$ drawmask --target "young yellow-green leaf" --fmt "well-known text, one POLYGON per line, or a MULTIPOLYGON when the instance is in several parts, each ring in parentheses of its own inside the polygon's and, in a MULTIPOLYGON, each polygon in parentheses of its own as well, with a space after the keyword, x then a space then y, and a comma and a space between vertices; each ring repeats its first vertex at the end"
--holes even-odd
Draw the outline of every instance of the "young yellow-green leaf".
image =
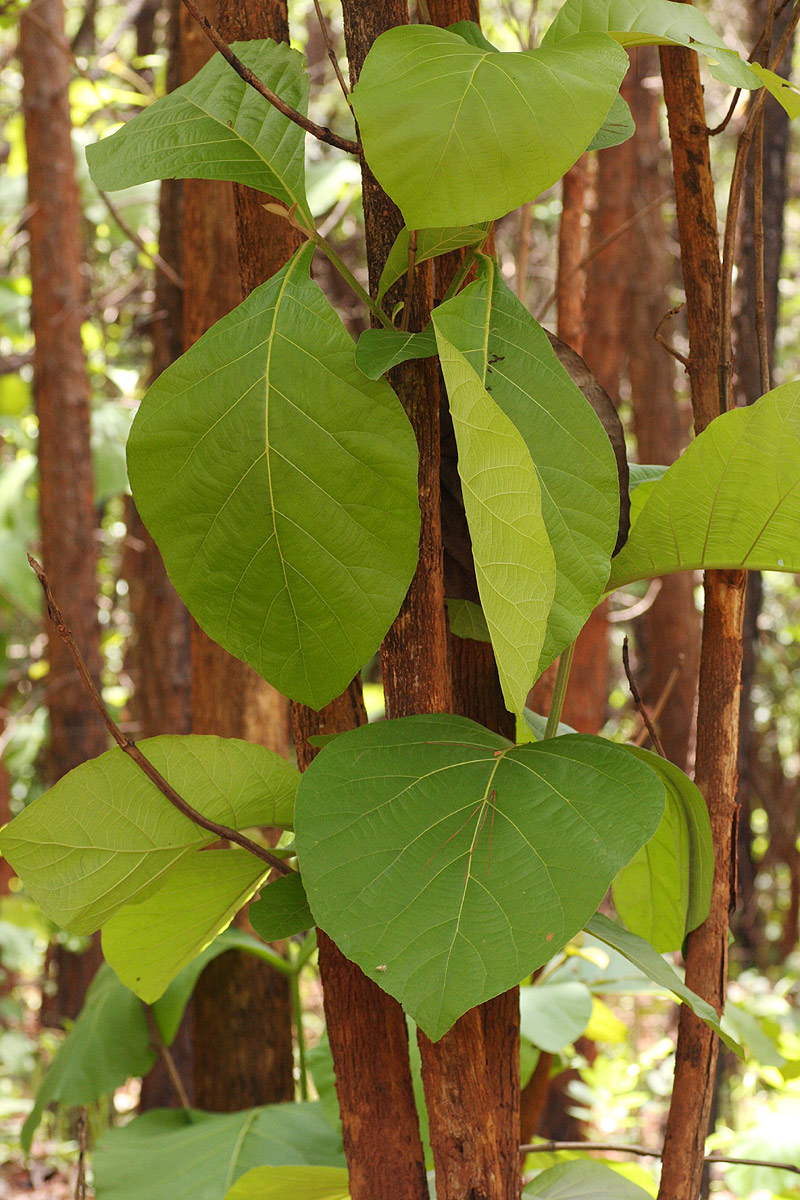
POLYGON ((696 785, 674 764, 640 748, 626 745, 625 750, 649 765, 659 776, 665 788, 667 801, 664 816, 654 836, 619 874, 613 883, 613 896, 618 913, 630 930, 644 938, 660 953, 679 950, 687 933, 702 923, 708 914, 714 866, 713 845, 707 806, 696 785))
MULTIPOLYGON (((156 101, 108 138, 87 147, 87 160, 93 181, 102 189, 114 190, 157 179, 192 178, 227 180, 247 184, 307 213, 304 176, 304 132, 242 80, 220 54, 215 54, 192 80, 156 101)), ((259 78, 296 110, 305 113, 308 101, 308 80, 302 56, 286 44, 265 40, 234 43, 232 49, 259 78)))
POLYGON ((262 889, 260 898, 250 905, 247 915, 255 932, 268 943, 311 929, 314 925, 300 873, 294 871, 288 875, 275 879, 262 889))
POLYGON ((541 509, 556 566, 556 584, 538 670, 543 670, 577 635, 603 592, 618 531, 619 509, 619 483, 614 451, 599 418, 559 361, 544 331, 504 283, 494 261, 481 259, 478 279, 451 301, 434 311, 437 336, 444 336, 461 353, 490 393, 491 398, 518 430, 533 461, 541 487, 541 509))
MULTIPOLYGON (((28 892, 51 920, 74 933, 87 934, 102 926, 121 906, 142 900, 164 885, 170 872, 195 850, 214 841, 216 837, 181 814, 123 751, 116 747, 74 769, 15 818, 0 834, 0 849, 23 881, 28 892)), ((161 736, 139 742, 141 751, 188 803, 210 819, 233 827, 266 826, 291 827, 299 773, 279 755, 255 744, 212 736, 161 736)))
POLYGON ((521 714, 528 692, 535 681, 556 584, 556 566, 542 511, 539 478, 524 437, 487 391, 480 376, 451 341, 446 314, 439 308, 433 315, 441 366, 445 378, 458 452, 458 464, 481 604, 491 637, 506 707, 521 714))
POLYGON ((173 584, 201 626, 228 651, 245 660, 281 692, 318 710, 340 693, 377 648, 398 611, 416 567, 418 551, 417 446, 411 426, 395 394, 385 381, 370 382, 355 365, 353 341, 309 272, 313 246, 306 246, 277 274, 216 325, 160 377, 146 395, 133 425, 128 448, 129 474, 138 509, 160 549, 173 584))
POLYGON ((788 114, 790 119, 794 119, 800 116, 800 94, 795 84, 757 63, 752 63, 748 66, 758 77, 771 94, 775 97, 788 114))
POLYGON ((595 1160, 576 1160, 558 1163, 537 1175, 523 1190, 523 1196, 532 1200, 598 1200, 650 1200, 652 1194, 623 1176, 611 1166, 595 1160))
POLYGON ((620 868, 656 830, 663 811, 665 790, 655 774, 621 748, 601 739, 578 735, 517 747, 466 718, 441 715, 380 722, 341 735, 325 747, 302 777, 296 809, 297 848, 310 905, 317 922, 378 986, 393 995, 430 1038, 439 1039, 465 1011, 513 986, 558 951, 583 926, 620 868))
POLYGON ((625 546, 612 563, 608 591, 634 580, 690 569, 705 568, 800 571, 800 382, 794 381, 768 393, 750 406, 732 410, 715 419, 694 441, 683 455, 651 489, 625 546))
POLYGON ((242 1176, 225 1196, 224 1200, 312 1200, 350 1200, 348 1170, 329 1167, 260 1167, 253 1169, 242 1176))
POLYGON ((605 32, 626 48, 641 45, 685 45, 706 56, 712 61, 712 75, 732 85, 748 89, 758 88, 759 80, 736 52, 730 50, 698 8, 671 0, 566 0, 542 40, 542 46, 556 46, 579 34, 605 32))
POLYGON ((713 1007, 689 988, 668 961, 661 957, 646 940, 623 928, 602 914, 596 913, 586 925, 586 932, 617 951, 657 985, 672 993, 678 1000, 684 1003, 702 1020, 719 1035, 724 1043, 740 1057, 745 1057, 742 1048, 736 1040, 724 1031, 713 1007))
MULTIPOLYGON (((414 263, 420 263, 463 247, 481 247, 486 240, 490 229, 490 222, 463 227, 418 229, 414 263)), ((390 250, 380 278, 377 299, 381 300, 388 290, 407 272, 409 256, 410 230, 405 225, 398 234, 390 250)))
POLYGON ((499 218, 555 183, 589 145, 608 113, 628 65, 626 54, 605 34, 581 35, 559 46, 508 54, 471 45, 456 33, 422 24, 393 28, 376 39, 366 59, 352 97, 367 161, 385 190, 399 206, 409 229, 464 226, 499 218))
POLYGON ((252 896, 269 873, 264 863, 244 849, 232 849, 195 852, 172 868, 165 884, 141 902, 123 906, 103 925, 102 942, 104 956, 123 982, 146 1003, 151 1004, 163 994, 169 984, 187 964, 197 957, 230 922, 235 914, 252 896))
POLYGON ((340 1142, 325 1119, 317 1102, 273 1105, 231 1113, 208 1113, 195 1110, 153 1110, 123 1127, 110 1130, 98 1141, 93 1159, 97 1200, 144 1200, 142 1188, 143 1163, 147 1173, 146 1200, 222 1200, 236 1180, 252 1168, 268 1165, 346 1166, 340 1142))
POLYGON ((449 598, 446 602, 448 614, 448 622, 451 633, 460 638, 486 642, 490 642, 491 638, 485 618, 480 605, 463 599, 449 598))

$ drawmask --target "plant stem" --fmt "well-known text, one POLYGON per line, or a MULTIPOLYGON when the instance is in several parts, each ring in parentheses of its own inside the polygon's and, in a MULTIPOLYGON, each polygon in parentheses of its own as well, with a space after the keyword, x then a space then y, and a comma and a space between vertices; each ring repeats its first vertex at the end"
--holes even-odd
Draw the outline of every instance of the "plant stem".
MULTIPOLYGON (((520 1153, 527 1154, 540 1152, 549 1153, 564 1151, 590 1151, 617 1152, 642 1157, 662 1158, 662 1152, 641 1146, 610 1143, 555 1141, 550 1140, 520 1146, 520 1153)), ((715 1153, 704 1157, 704 1163, 725 1163, 746 1165, 784 1170, 800 1175, 800 1166, 787 1162, 735 1157, 715 1153)))
POLYGON ((575 642, 572 642, 562 653, 559 660, 553 695, 547 721, 544 738, 548 739, 556 736, 566 694, 575 648, 575 642))
POLYGON ((449 286, 440 304, 444 304, 455 295, 471 269, 477 257, 475 249, 469 249, 466 253, 449 286))
POLYGON ((343 261, 331 244, 315 230, 311 231, 304 228, 305 233, 326 256, 337 271, 362 300, 372 314, 384 328, 395 329, 390 319, 377 302, 369 295, 343 261))
POLYGON ((303 1024, 303 1014, 299 983, 299 978, 303 963, 302 958, 302 951, 298 953, 290 949, 292 968, 290 983, 296 1034, 298 1057, 300 1099, 305 1102, 309 1097, 307 1060, 303 1024))

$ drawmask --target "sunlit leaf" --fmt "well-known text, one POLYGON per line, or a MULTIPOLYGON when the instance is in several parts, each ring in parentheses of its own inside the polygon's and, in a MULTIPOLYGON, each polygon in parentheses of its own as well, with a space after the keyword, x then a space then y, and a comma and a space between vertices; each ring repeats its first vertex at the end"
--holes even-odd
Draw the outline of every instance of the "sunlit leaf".
POLYGON ((606 1200, 651 1200, 651 1194, 603 1163, 594 1161, 576 1160, 557 1164, 542 1172, 523 1189, 523 1196, 543 1200, 598 1200, 599 1196, 606 1200))
POLYGON ((350 1195, 347 1170, 324 1167, 257 1167, 243 1175, 226 1195, 224 1200, 311 1200, 349 1200, 350 1195))
MULTIPOLYGON (((417 239, 415 253, 415 263, 421 263, 463 247, 481 247, 486 240, 490 229, 490 222, 468 226, 459 226, 447 228, 421 229, 417 231, 417 239)), ((377 299, 381 300, 386 293, 407 271, 409 258, 410 230, 404 226, 398 235, 390 250, 380 278, 377 299)))

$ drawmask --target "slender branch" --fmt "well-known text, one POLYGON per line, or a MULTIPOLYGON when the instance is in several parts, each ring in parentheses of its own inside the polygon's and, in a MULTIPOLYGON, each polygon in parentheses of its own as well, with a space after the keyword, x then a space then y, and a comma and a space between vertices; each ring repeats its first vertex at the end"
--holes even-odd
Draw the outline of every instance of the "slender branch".
POLYGON ((314 5, 320 28, 326 48, 327 54, 345 98, 349 107, 350 101, 350 91, 339 66, 338 58, 331 43, 329 29, 320 6, 319 0, 314 0, 314 5))
MULTIPOLYGON (((732 277, 736 237, 737 218, 744 180, 746 162, 767 95, 767 89, 763 86, 752 98, 745 123, 737 145, 730 187, 723 242, 721 316, 721 346, 719 376, 719 406, 721 413, 727 410, 731 387, 732 365, 732 277)), ((797 1, 785 27, 775 52, 767 68, 777 72, 800 20, 800 0, 797 1)))
MULTIPOLYGON (((652 711, 652 722, 658 721, 680 675, 685 663, 685 653, 679 652, 676 665, 672 669, 652 711)), ((631 740, 635 746, 642 746, 647 739, 648 731, 643 722, 639 733, 631 740)))
MULTIPOLYGON (((528 1144, 520 1146, 520 1153, 525 1154, 542 1152, 547 1153, 562 1151, 588 1151, 617 1152, 642 1157, 661 1158, 663 1152, 634 1145, 621 1145, 612 1143, 590 1142, 545 1141, 532 1144, 528 1144)), ((800 1166, 788 1162, 756 1159, 730 1156, 713 1153, 704 1157, 703 1161, 707 1163, 722 1163, 778 1169, 800 1174, 800 1166)))
POLYGON ((631 670, 629 658, 629 646, 628 639, 626 635, 623 642, 622 657, 625 673, 634 702, 652 740, 654 746, 659 755, 663 758, 667 757, 662 743, 640 694, 631 670))
POLYGON ((339 136, 327 127, 320 125, 306 117, 288 104, 257 77, 237 56, 193 0, 182 0, 183 4, 203 30, 210 41, 240 77, 285 116, 304 130, 323 142, 357 156, 360 149, 358 142, 339 136))
POLYGON ((412 230, 409 239, 408 262, 403 310, 401 320, 401 331, 408 331, 415 276, 417 241, 418 235, 417 230, 412 230))
MULTIPOLYGON (((753 225, 755 311, 755 327, 759 361, 760 389, 762 395, 770 390, 770 357, 766 310, 765 275, 764 194, 764 134, 765 108, 763 105, 756 127, 754 153, 754 202, 753 225)), ((773 37, 775 0, 770 0, 767 19, 762 36, 764 43, 762 54, 762 65, 767 65, 773 37)))
POLYGON ((79 1110, 76 1124, 79 1152, 77 1170, 74 1192, 74 1200, 86 1200, 86 1160, 87 1138, 87 1105, 82 1105, 79 1110))
POLYGON ((236 830, 209 819, 192 807, 168 782, 141 752, 136 744, 123 733, 106 708, 73 635, 53 597, 46 575, 41 565, 29 554, 28 560, 38 579, 44 594, 49 618, 73 659, 82 682, 98 714, 115 742, 132 760, 174 807, 195 824, 214 834, 218 838, 224 838, 245 849, 282 875, 290 875, 291 869, 283 861, 236 830))
POLYGON ((728 109, 723 119, 716 127, 706 129, 709 137, 717 136, 725 130, 730 122, 733 116, 741 94, 742 88, 736 88, 734 92, 728 109))
POLYGON ((469 273, 476 259, 476 250, 470 249, 466 253, 442 299, 440 305, 445 303, 455 295, 469 273))
POLYGON ((144 1010, 151 1036, 151 1040, 154 1048, 163 1062, 172 1085, 179 1100, 181 1108, 188 1110, 191 1106, 186 1090, 170 1050, 162 1038, 151 1006, 143 1003, 144 1010))
POLYGON ((668 343, 662 331, 667 322, 680 312, 684 306, 684 301, 668 310, 660 320, 653 334, 655 340, 671 355, 675 358, 688 370, 689 366, 689 360, 668 343))
POLYGON ((566 694, 575 648, 574 640, 562 653, 559 659, 553 694, 547 720, 544 737, 548 739, 556 736, 566 694))
MULTIPOLYGON (((673 195, 671 189, 655 198, 636 212, 597 244, 568 272, 564 275, 561 281, 562 288, 575 274, 581 271, 592 261, 620 237, 673 195)), ((534 316, 540 322, 558 295, 558 288, 556 288, 546 297, 534 316)))
POLYGON ((110 214, 123 233, 142 251, 176 288, 184 290, 184 282, 182 278, 158 252, 148 249, 143 240, 129 224, 125 221, 116 205, 112 202, 107 193, 98 188, 98 192, 110 214))

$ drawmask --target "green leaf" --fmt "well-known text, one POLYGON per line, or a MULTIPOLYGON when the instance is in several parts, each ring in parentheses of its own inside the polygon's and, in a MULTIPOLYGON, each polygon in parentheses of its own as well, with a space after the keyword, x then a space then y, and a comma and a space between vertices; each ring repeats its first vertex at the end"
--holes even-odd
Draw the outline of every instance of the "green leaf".
POLYGON ((206 948, 257 890, 269 872, 264 863, 244 849, 225 849, 195 853, 178 863, 160 890, 138 903, 127 905, 120 909, 103 925, 102 942, 104 956, 125 984, 146 1003, 151 1003, 160 997, 177 974, 206 948))
POLYGON ((701 924, 708 915, 714 867, 713 844, 707 806, 698 788, 677 766, 653 753, 633 746, 625 746, 625 750, 648 764, 664 784, 667 800, 664 816, 654 836, 619 874, 613 884, 614 903, 620 916, 630 930, 647 940, 660 954, 680 949, 686 934, 701 924))
MULTIPOLYGON (((101 190, 117 190, 155 179, 192 178, 227 180, 249 185, 309 214, 305 193, 304 170, 304 132, 242 80, 220 54, 215 54, 191 81, 156 101, 108 138, 87 147, 87 160, 92 179, 101 190)), ((265 40, 234 43, 232 48, 246 66, 296 110, 306 113, 308 100, 308 80, 302 55, 285 44, 265 40)))
POLYGON ((655 830, 664 808, 663 787, 652 772, 609 741, 576 735, 518 748, 464 717, 416 716, 372 725, 340 735, 320 753, 302 777, 297 804, 297 847, 311 909, 320 925, 368 976, 396 998, 431 1039, 439 1039, 463 1012, 514 985, 548 959, 580 929, 618 871, 655 830))
POLYGON ((460 352, 491 393, 491 397, 523 437, 541 483, 542 514, 556 563, 556 585, 539 666, 540 672, 574 640, 603 592, 618 531, 619 483, 614 452, 599 418, 559 361, 545 333, 501 279, 497 266, 489 259, 481 259, 479 279, 434 313, 435 328, 460 352))
POLYGON ((289 1197, 293 1200, 350 1200, 348 1170, 325 1167, 258 1167, 243 1175, 226 1195, 224 1200, 285 1200, 289 1197))
POLYGON ((93 1103, 101 1097, 110 1095, 131 1076, 146 1075, 157 1057, 151 1046, 152 1038, 140 1000, 121 983, 110 966, 102 963, 88 990, 83 1008, 69 1031, 37 1093, 33 1107, 24 1124, 21 1135, 21 1146, 27 1152, 45 1109, 52 1103, 75 1106, 93 1103))
POLYGON ((490 642, 491 638, 486 620, 480 605, 463 599, 450 598, 446 599, 450 632, 454 635, 461 638, 484 642, 490 642))
POLYGON ((369 378, 375 380, 402 362, 414 359, 431 357, 437 353, 436 341, 433 330, 430 326, 420 333, 412 333, 384 328, 368 329, 361 334, 355 350, 355 362, 359 369, 369 378))
MULTIPOLYGON (((415 254, 415 263, 420 263, 463 247, 481 248, 489 235, 491 224, 487 222, 464 227, 458 226, 447 228, 421 229, 417 231, 417 242, 415 254)), ((407 272, 411 231, 405 225, 398 234, 390 250, 380 278, 377 297, 381 301, 389 289, 407 272)))
POLYGON ((341 1144, 325 1120, 317 1103, 274 1105, 227 1114, 206 1113, 197 1111, 153 1110, 122 1128, 112 1129, 98 1141, 94 1156, 96 1200, 142 1200, 143 1168, 147 1179, 147 1200, 223 1200, 235 1181, 252 1168, 267 1165, 345 1166, 341 1144))
MULTIPOLYGON (((201 846, 212 843, 216 837, 181 814, 121 749, 115 748, 75 768, 13 820, 0 834, 0 848, 42 910, 61 927, 85 935, 102 926, 121 906, 145 899, 165 883, 170 872, 201 846)), ((209 818, 241 829, 257 825, 291 827, 298 772, 277 753, 241 740, 191 735, 150 738, 138 743, 143 754, 193 807, 209 818)))
POLYGON ((684 1003, 719 1035, 725 1044, 741 1058, 745 1057, 741 1046, 721 1028, 719 1019, 712 1006, 687 987, 671 965, 644 939, 618 925, 602 914, 598 913, 585 925, 587 932, 620 953, 657 985, 672 993, 677 999, 684 1003))
POLYGON ((449 338, 452 324, 445 305, 433 313, 441 366, 447 389, 458 453, 458 464, 481 604, 492 642, 505 704, 510 711, 521 713, 528 693, 535 680, 556 584, 555 563, 543 516, 539 478, 527 446, 518 429, 487 392, 483 380, 449 338))
MULTIPOLYGON (((526 707, 523 713, 523 719, 537 741, 542 741, 545 737, 548 718, 544 715, 535 713, 530 709, 526 707)), ((561 736, 576 733, 576 729, 565 723, 559 721, 556 736, 561 736)))
POLYGON ((790 81, 757 63, 749 63, 750 70, 754 72, 768 90, 784 109, 792 120, 800 116, 800 94, 796 86, 790 81))
POLYGON ((281 692, 318 710, 340 693, 377 648, 396 615, 415 570, 418 552, 417 447, 412 429, 396 396, 386 382, 369 382, 354 364, 354 343, 320 289, 308 276, 314 246, 306 246, 277 274, 202 337, 146 394, 133 426, 127 455, 135 501, 163 556, 172 581, 193 615, 212 638, 256 669, 281 692))
POLYGON ((260 899, 250 905, 248 912, 249 920, 257 934, 267 942, 273 942, 313 928, 314 923, 300 874, 293 872, 289 875, 276 879, 263 888, 260 899))
POLYGON ((544 1051, 556 1054, 575 1041, 584 1031, 592 1015, 593 1005, 592 995, 584 984, 576 981, 537 984, 520 988, 521 1033, 530 1041, 544 1051))
POLYGON ((711 73, 732 85, 750 89, 758 86, 758 80, 735 52, 730 51, 703 14, 696 8, 669 0, 566 0, 542 40, 542 46, 555 46, 579 34, 605 32, 625 47, 641 45, 676 45, 687 46, 707 56, 718 66, 711 73))
POLYGON ((448 25, 446 29, 457 34, 470 44, 482 50, 495 51, 499 49, 486 38, 479 24, 470 20, 463 20, 448 25))
POLYGON ((625 546, 613 561, 608 591, 634 580, 697 568, 747 568, 753 570, 800 571, 800 382, 792 382, 767 393, 751 406, 730 410, 714 420, 652 489, 625 546))
POLYGON ((629 107, 624 98, 618 94, 613 101, 611 108, 603 124, 587 148, 588 151, 600 151, 623 143, 635 134, 635 123, 629 107))
POLYGON ((651 1194, 601 1162, 580 1160, 559 1163, 542 1172, 523 1189, 523 1196, 545 1200, 596 1200, 601 1197, 605 1200, 651 1200, 651 1194))
POLYGON ((460 226, 496 219, 536 196, 557 181, 587 147, 607 115, 627 67, 627 56, 605 35, 580 36, 561 46, 510 54, 478 48, 452 32, 426 25, 411 25, 391 29, 377 38, 368 54, 352 98, 366 157, 379 182, 400 208, 409 229, 460 226))
POLYGON ((659 481, 669 469, 666 465, 658 464, 647 464, 629 463, 629 488, 632 493, 645 483, 659 481))

